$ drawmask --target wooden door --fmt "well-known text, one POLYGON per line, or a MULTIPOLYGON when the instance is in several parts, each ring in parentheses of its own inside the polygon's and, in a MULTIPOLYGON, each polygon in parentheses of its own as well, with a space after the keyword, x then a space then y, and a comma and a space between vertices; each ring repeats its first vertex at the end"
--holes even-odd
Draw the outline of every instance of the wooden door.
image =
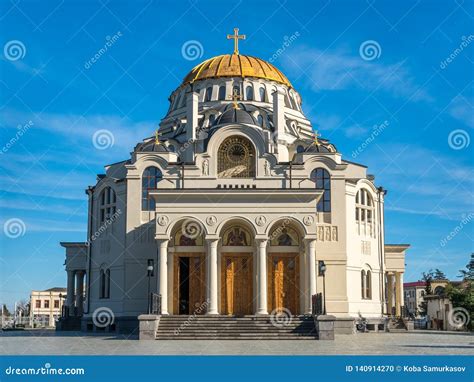
POLYGON ((179 306, 180 300, 184 299, 188 300, 188 310, 187 314, 204 314, 206 311, 206 307, 205 303, 206 299, 206 271, 205 258, 203 254, 188 253, 179 253, 174 256, 174 271, 173 294, 173 314, 179 314, 179 306), (189 258, 189 267, 188 276, 186 277, 180 274, 180 258, 189 258), (180 296, 180 287, 182 283, 188 283, 188 287, 189 291, 187 296, 180 296))
POLYGON ((223 261, 221 275, 221 313, 229 315, 245 315, 252 314, 253 309, 252 290, 253 290, 252 275, 253 269, 251 256, 246 254, 234 254, 230 255, 224 255, 222 259, 223 261))
POLYGON ((269 256, 268 273, 268 296, 269 310, 272 311, 276 310, 281 312, 284 308, 288 310, 293 314, 298 314, 299 310, 299 292, 299 279, 298 254, 279 254, 269 256))
POLYGON ((193 257, 190 257, 190 261, 189 268, 190 266, 189 289, 189 314, 202 314, 206 311, 205 307, 206 295, 206 285, 205 262, 204 256, 197 256, 193 257))

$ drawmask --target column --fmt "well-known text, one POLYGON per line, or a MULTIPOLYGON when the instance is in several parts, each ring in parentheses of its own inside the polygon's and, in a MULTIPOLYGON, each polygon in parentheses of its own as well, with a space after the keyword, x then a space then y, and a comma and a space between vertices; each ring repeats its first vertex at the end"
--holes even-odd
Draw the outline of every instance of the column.
POLYGON ((206 239, 207 245, 207 263, 208 277, 207 296, 208 304, 207 314, 212 314, 216 315, 219 314, 218 307, 218 273, 217 258, 217 254, 218 238, 214 239, 206 239))
POLYGON ((390 315, 392 315, 393 305, 393 276, 391 273, 387 273, 387 313, 390 315))
POLYGON ((74 280, 75 272, 73 271, 67 271, 67 286, 66 303, 66 307, 67 305, 69 311, 72 313, 72 308, 74 305, 74 280))
POLYGON ((76 288, 77 291, 76 296, 76 300, 77 314, 82 317, 83 311, 83 305, 84 285, 84 276, 85 272, 83 271, 77 271, 76 274, 77 280, 76 278, 77 283, 76 288))
POLYGON ((307 266, 308 270, 309 300, 309 309, 312 313, 312 296, 317 293, 317 289, 316 266, 316 252, 315 248, 316 244, 316 239, 307 239, 307 256, 308 262, 307 266))
POLYGON ((267 243, 267 239, 258 239, 257 242, 257 261, 258 283, 257 310, 257 314, 268 314, 267 293, 267 256, 266 251, 267 243))
POLYGON ((401 316, 401 308, 403 289, 401 283, 401 275, 400 271, 395 273, 396 281, 396 291, 395 295, 396 299, 395 300, 396 312, 396 316, 399 317, 401 316))
POLYGON ((159 279, 158 292, 161 297, 161 314, 166 315, 168 314, 168 264, 167 260, 168 250, 168 240, 164 239, 159 241, 159 279))

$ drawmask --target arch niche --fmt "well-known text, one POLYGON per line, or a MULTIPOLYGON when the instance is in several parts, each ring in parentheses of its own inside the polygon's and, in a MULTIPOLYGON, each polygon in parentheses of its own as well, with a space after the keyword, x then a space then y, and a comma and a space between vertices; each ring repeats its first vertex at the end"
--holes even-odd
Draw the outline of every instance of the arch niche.
POLYGON ((297 224, 288 219, 284 219, 274 223, 270 230, 268 255, 267 262, 267 299, 269 312, 285 312, 294 315, 301 313, 300 305, 302 297, 300 291, 302 290, 301 285, 303 274, 301 270, 303 263, 301 245, 303 234, 297 224))
POLYGON ((176 223, 172 230, 171 239, 171 247, 173 255, 173 314, 189 315, 206 313, 206 260, 204 244, 204 237, 205 233, 203 227, 200 222, 192 219, 186 219, 176 223))
POLYGON ((253 295, 254 285, 254 259, 253 255, 254 249, 254 239, 255 233, 253 229, 246 221, 234 219, 225 224, 220 231, 221 242, 220 255, 220 283, 221 287, 220 310, 221 314, 228 315, 235 315, 240 316, 253 314, 254 310, 254 300, 253 295))

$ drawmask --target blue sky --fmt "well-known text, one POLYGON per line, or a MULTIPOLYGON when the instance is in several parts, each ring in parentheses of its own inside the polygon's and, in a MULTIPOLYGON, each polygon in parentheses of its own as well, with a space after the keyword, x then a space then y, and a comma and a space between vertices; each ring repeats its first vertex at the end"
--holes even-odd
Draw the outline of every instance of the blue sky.
POLYGON ((224 38, 237 26, 248 38, 240 44, 240 52, 270 60, 285 73, 302 97, 304 111, 323 136, 333 142, 346 159, 366 164, 378 183, 388 189, 386 200, 386 243, 411 243, 407 256, 405 281, 417 280, 423 271, 438 267, 454 278, 467 262, 473 247, 474 228, 473 187, 474 70, 474 2, 470 1, 257 1, 102 1, 5 1, 1 2, 0 119, 2 142, 0 182, 0 301, 11 305, 13 301, 28 297, 30 290, 65 285, 64 252, 59 241, 84 241, 86 237, 87 200, 83 189, 95 183, 96 173, 103 173, 103 165, 125 159, 138 141, 152 134, 168 107, 167 98, 190 69, 204 59, 232 51, 232 43, 224 38), (114 137, 114 145, 102 151, 94 147, 91 137, 100 129, 110 130, 114 137), (198 48, 196 56, 183 55, 182 47, 191 41, 198 48), (109 45, 103 54, 98 53, 108 40, 109 45), (376 135, 374 126, 385 125, 376 135), (15 223, 19 224, 19 237, 14 231, 15 223))

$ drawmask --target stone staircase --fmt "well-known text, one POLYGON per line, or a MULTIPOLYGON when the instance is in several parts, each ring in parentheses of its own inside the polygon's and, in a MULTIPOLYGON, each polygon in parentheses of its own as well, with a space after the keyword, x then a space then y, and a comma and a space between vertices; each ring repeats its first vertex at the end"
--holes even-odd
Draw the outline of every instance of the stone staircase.
POLYGON ((275 318, 270 316, 245 316, 241 317, 229 316, 186 316, 169 315, 165 316, 161 316, 156 335, 156 339, 161 340, 179 340, 200 339, 209 340, 213 339, 230 340, 263 340, 280 340, 285 339, 292 340, 296 339, 301 340, 312 340, 317 339, 316 330, 313 317, 309 316, 297 316, 287 317, 276 322, 275 318))

